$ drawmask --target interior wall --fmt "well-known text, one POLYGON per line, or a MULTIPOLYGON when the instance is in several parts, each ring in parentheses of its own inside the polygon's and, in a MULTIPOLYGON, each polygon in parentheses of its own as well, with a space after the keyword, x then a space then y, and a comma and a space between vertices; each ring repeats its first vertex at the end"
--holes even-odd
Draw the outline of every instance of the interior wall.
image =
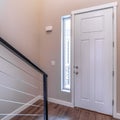
POLYGON ((4 38, 6 40, 21 52, 27 56, 29 58, 36 64, 40 63, 39 62, 39 49, 40 31, 40 0, 0 0, 0 37, 4 38))
POLYGON ((40 66, 46 70, 48 74, 48 82, 49 90, 48 88, 49 96, 49 97, 53 98, 67 101, 71 102, 71 95, 70 93, 66 93, 60 92, 61 71, 61 63, 60 65, 61 59, 61 32, 60 34, 61 28, 61 16, 67 15, 71 13, 71 11, 73 11, 79 9, 90 7, 103 4, 112 2, 116 1, 118 2, 117 15, 117 34, 118 32, 117 41, 117 65, 118 63, 117 74, 117 110, 120 114, 120 86, 120 62, 120 57, 119 53, 120 49, 120 41, 119 43, 120 35, 120 18, 119 20, 120 12, 120 7, 119 5, 120 1, 118 0, 73 0, 62 0, 58 1, 54 0, 43 0, 42 3, 41 19, 40 36, 41 36, 40 43, 40 66), (50 33, 46 33, 45 30, 45 26, 49 26, 47 25, 52 25, 53 27, 53 31, 50 33), (53 66, 51 65, 51 61, 54 60, 56 64, 53 66))

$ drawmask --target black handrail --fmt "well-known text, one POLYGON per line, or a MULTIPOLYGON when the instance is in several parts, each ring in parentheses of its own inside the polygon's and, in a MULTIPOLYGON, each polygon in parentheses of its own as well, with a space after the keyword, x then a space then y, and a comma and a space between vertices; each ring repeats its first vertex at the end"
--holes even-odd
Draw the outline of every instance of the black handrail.
POLYGON ((26 57, 11 45, 2 38, 0 36, 0 44, 6 48, 14 54, 25 62, 30 65, 35 69, 40 72, 43 76, 43 86, 44 96, 43 94, 44 100, 44 120, 48 120, 48 105, 47 90, 47 79, 48 75, 42 70, 32 62, 26 57))

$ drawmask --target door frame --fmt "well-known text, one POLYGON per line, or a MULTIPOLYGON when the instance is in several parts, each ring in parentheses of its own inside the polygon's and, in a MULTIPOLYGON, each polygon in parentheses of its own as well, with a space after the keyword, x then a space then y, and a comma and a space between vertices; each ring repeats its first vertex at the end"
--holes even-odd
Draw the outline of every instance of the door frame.
POLYGON ((71 83, 72 87, 71 85, 72 89, 72 105, 75 106, 75 77, 74 70, 75 60, 75 56, 74 51, 75 53, 74 34, 74 25, 75 25, 74 21, 75 23, 74 19, 76 14, 84 13, 93 11, 105 9, 110 8, 114 9, 113 10, 113 40, 114 44, 113 51, 113 69, 114 73, 113 80, 113 84, 112 88, 113 93, 112 93, 114 104, 112 109, 113 113, 112 112, 113 116, 113 117, 118 118, 120 119, 120 114, 118 113, 117 112, 117 108, 116 103, 117 105, 117 99, 116 101, 117 97, 117 2, 111 2, 113 3, 109 3, 101 5, 88 8, 77 10, 71 12, 72 18, 72 33, 71 48, 72 48, 71 53, 71 83))

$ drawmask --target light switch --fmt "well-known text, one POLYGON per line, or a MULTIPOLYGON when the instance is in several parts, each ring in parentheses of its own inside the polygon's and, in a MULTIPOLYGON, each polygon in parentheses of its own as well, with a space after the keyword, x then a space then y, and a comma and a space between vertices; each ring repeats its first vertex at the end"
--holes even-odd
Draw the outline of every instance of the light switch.
POLYGON ((51 62, 52 67, 53 65, 54 67, 56 63, 53 59, 51 62))

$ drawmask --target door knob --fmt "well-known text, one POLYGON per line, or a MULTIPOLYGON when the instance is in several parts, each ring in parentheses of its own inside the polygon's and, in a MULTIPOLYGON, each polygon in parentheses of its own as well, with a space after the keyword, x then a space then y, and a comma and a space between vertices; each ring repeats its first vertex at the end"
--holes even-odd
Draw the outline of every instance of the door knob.
POLYGON ((76 69, 78 69, 78 66, 76 66, 76 69))
POLYGON ((77 75, 78 75, 78 72, 74 73, 77 75))

